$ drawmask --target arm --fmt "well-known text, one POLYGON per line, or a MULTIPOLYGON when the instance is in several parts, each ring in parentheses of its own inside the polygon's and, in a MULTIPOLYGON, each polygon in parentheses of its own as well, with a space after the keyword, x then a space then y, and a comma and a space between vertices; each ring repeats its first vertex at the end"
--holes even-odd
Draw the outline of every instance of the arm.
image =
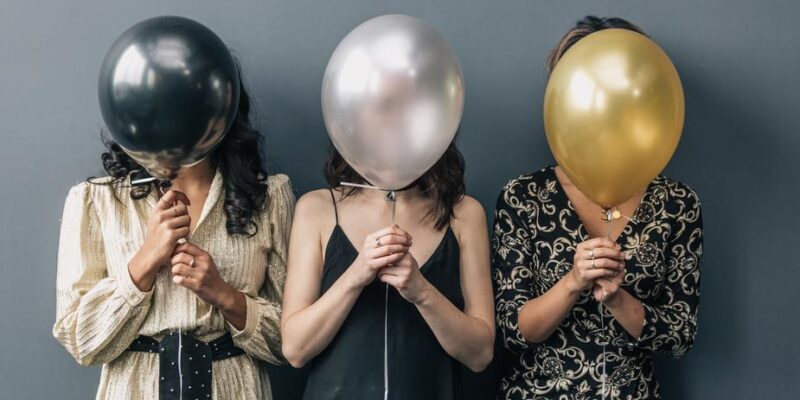
MULTIPOLYGON (((665 283, 657 298, 650 302, 640 302, 643 314, 639 322, 640 335, 636 335, 625 326, 635 345, 648 351, 664 353, 676 357, 682 356, 692 347, 697 330, 697 316, 699 300, 701 265, 703 250, 703 232, 700 202, 695 193, 686 188, 688 195, 684 198, 676 200, 679 206, 671 240, 667 248, 667 266, 665 274, 665 283)), ((626 292, 624 293, 638 303, 639 301, 626 292)))
POLYGON ((513 182, 500 196, 497 202, 495 217, 494 255, 495 279, 498 287, 497 300, 498 323, 504 331, 505 344, 510 350, 517 351, 528 348, 528 343, 540 343, 550 337, 573 307, 583 291, 590 288, 596 279, 618 275, 623 267, 619 250, 615 243, 605 238, 593 238, 576 246, 572 270, 542 295, 534 297, 532 287, 534 277, 531 268, 533 261, 530 226, 526 223, 528 208, 519 198, 515 191, 521 188, 513 182))
POLYGON ((145 292, 139 290, 128 273, 117 277, 109 276, 100 224, 90 196, 90 184, 84 183, 71 188, 65 203, 61 227, 58 256, 57 289, 57 315, 52 334, 81 365, 92 365, 110 362, 121 354, 136 337, 149 309, 152 295, 152 288, 145 292))
POLYGON ((223 304, 220 308, 228 323, 235 344, 254 357, 276 364, 285 362, 281 350, 280 322, 282 294, 286 273, 289 234, 294 211, 295 199, 289 179, 284 175, 277 175, 270 184, 270 199, 269 220, 263 222, 262 229, 270 228, 272 248, 268 256, 267 278, 257 297, 239 292, 229 298, 233 301, 223 304), (245 304, 237 306, 237 301, 245 304))
POLYGON ((454 210, 457 217, 454 222, 454 231, 458 233, 461 252, 460 257, 460 281, 465 302, 465 307, 463 313, 440 292, 424 278, 410 252, 396 267, 387 267, 379 273, 381 280, 397 288, 401 295, 416 306, 443 348, 448 354, 476 372, 483 370, 493 358, 493 347, 495 331, 491 281, 489 266, 489 251, 486 218, 482 206, 475 200, 466 196, 454 210))
POLYGON ((283 311, 281 326, 283 352, 290 364, 298 368, 304 365, 325 349, 337 333, 363 288, 374 279, 376 271, 387 264, 395 262, 407 251, 409 238, 401 237, 395 228, 387 228, 367 236, 358 257, 327 291, 320 296, 322 276, 323 255, 322 244, 323 221, 333 220, 332 212, 328 212, 331 206, 326 193, 318 191, 304 195, 298 203, 289 243, 289 259, 286 283, 284 288, 283 311), (378 236, 385 245, 379 247, 373 247, 378 236))
POLYGON ((281 352, 279 325, 281 307, 280 301, 285 272, 288 229, 294 206, 294 198, 288 178, 284 175, 270 177, 269 192, 269 207, 259 220, 259 229, 269 229, 271 246, 268 256, 267 275, 258 293, 251 293, 238 290, 223 280, 213 259, 206 251, 191 243, 184 243, 178 246, 172 259, 173 281, 191 290, 200 298, 220 311, 226 321, 235 344, 251 356, 275 364, 284 363, 281 352))
POLYGON ((531 266, 533 262, 530 231, 526 221, 527 211, 525 205, 521 201, 522 193, 515 193, 522 188, 518 183, 512 182, 504 188, 498 197, 494 214, 494 225, 492 239, 492 260, 495 289, 495 301, 497 325, 500 331, 504 346, 510 351, 519 354, 532 346, 521 331, 518 322, 520 310, 533 296, 532 287, 534 278, 531 266))

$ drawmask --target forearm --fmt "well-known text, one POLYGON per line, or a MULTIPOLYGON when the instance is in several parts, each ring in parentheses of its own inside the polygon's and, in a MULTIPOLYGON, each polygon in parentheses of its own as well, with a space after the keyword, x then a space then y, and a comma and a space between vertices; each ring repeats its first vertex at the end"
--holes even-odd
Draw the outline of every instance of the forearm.
POLYGON ((580 295, 580 290, 569 283, 569 276, 566 276, 542 295, 527 301, 520 309, 518 319, 518 326, 521 334, 528 342, 539 343, 547 339, 556 329, 573 307, 580 295))
POLYGON ((130 280, 106 278, 99 282, 87 292, 78 298, 75 294, 60 290, 58 296, 58 308, 57 319, 53 329, 54 336, 81 365, 95 365, 109 362, 116 358, 137 335, 149 309, 152 292, 140 292, 130 280))
POLYGON ((245 294, 229 286, 224 292, 220 299, 219 303, 215 305, 220 311, 225 319, 233 325, 236 329, 241 330, 245 328, 247 317, 247 303, 245 294))
POLYGON ((158 264, 150 260, 150 257, 143 253, 145 249, 140 249, 130 260, 128 264, 128 269, 131 279, 134 284, 140 291, 147 292, 152 289, 158 272, 159 266, 158 264))
POLYGON ((458 360, 475 372, 483 370, 493 357, 493 329, 490 325, 492 321, 486 321, 478 317, 469 315, 456 308, 448 299, 431 285, 422 300, 416 306, 443 348, 449 355, 458 360))
POLYGON ((296 367, 303 366, 326 348, 337 333, 353 306, 363 288, 354 283, 346 271, 320 298, 308 307, 285 316, 285 320, 282 328, 283 350, 284 355, 291 364, 296 367))
POLYGON ((621 287, 615 297, 604 303, 608 310, 619 324, 634 338, 639 338, 642 332, 644 320, 644 309, 642 303, 631 295, 621 287))

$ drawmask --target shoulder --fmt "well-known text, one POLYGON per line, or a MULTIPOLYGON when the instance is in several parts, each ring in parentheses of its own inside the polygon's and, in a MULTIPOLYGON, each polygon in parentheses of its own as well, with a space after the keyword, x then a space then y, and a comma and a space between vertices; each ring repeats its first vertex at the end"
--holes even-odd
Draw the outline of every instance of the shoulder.
POLYGON ((84 181, 78 182, 69 188, 67 196, 67 203, 74 202, 79 202, 87 205, 93 203, 102 203, 109 199, 120 196, 120 183, 108 175, 103 177, 93 178, 84 181))
POLYGON ((464 232, 471 233, 486 230, 487 219, 484 208, 478 200, 465 194, 454 206, 453 211, 453 218, 451 222, 451 226, 456 233, 464 232))
POLYGON ((296 213, 300 216, 308 218, 323 218, 333 214, 333 205, 329 189, 316 189, 302 195, 297 202, 296 213))
POLYGON ((700 199, 698 193, 689 186, 683 182, 671 177, 660 175, 657 179, 653 194, 657 199, 672 204, 677 203, 690 208, 700 208, 700 199))
POLYGON ((485 218, 485 212, 483 207, 479 201, 472 197, 465 194, 454 206, 453 210, 455 215, 459 217, 464 217, 467 219, 481 219, 485 218))
POLYGON ((268 176, 267 181, 267 203, 272 210, 293 208, 296 200, 291 182, 288 176, 284 174, 276 174, 268 176))
POLYGON ((511 198, 524 202, 538 199, 541 195, 549 197, 550 192, 555 191, 557 181, 556 180, 555 173, 552 165, 539 170, 510 179, 502 188, 497 200, 498 204, 507 204, 511 198))
POLYGON ((292 193, 292 187, 291 182, 289 178, 286 174, 274 174, 268 176, 267 180, 268 192, 270 195, 284 193, 292 193))

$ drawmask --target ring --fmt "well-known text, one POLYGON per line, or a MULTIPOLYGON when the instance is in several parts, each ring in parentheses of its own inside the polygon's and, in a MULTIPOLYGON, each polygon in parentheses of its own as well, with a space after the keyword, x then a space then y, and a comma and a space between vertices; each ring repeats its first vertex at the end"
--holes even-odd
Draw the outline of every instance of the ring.
POLYGON ((378 237, 378 239, 377 237, 375 241, 376 243, 376 247, 380 247, 381 245, 380 241, 380 237, 378 237))
POLYGON ((194 261, 195 263, 195 258, 193 257, 191 257, 189 261, 189 264, 187 264, 191 267, 193 267, 194 261))
POLYGON ((595 263, 595 258, 592 258, 591 269, 595 269, 596 268, 595 263))
POLYGON ((589 257, 593 260, 595 259, 594 252, 593 254, 593 249, 589 249, 588 252, 589 250, 589 257))

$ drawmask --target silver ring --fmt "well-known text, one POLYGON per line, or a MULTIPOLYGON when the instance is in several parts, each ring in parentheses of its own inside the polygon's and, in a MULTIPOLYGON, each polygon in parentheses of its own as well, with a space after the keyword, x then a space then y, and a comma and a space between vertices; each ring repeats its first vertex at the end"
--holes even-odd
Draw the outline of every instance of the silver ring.
POLYGON ((195 260, 195 258, 193 257, 191 257, 188 264, 191 267, 193 267, 195 260))
POLYGON ((589 249, 588 252, 589 250, 589 257, 593 260, 595 259, 594 252, 593 254, 593 249, 589 249))
POLYGON ((376 248, 381 246, 380 239, 380 237, 377 237, 375 241, 376 245, 376 248))

